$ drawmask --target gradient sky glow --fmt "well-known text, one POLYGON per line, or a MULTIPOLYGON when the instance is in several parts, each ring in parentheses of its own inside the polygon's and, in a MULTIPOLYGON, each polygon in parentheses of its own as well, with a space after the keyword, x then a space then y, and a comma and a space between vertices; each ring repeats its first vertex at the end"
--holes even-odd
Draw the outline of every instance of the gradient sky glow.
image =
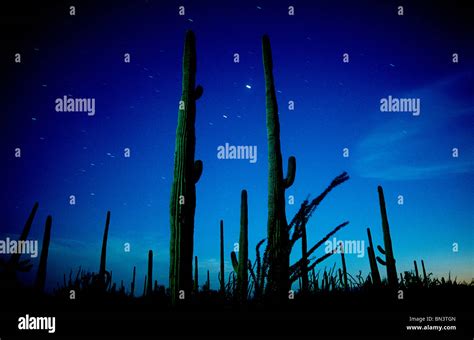
MULTIPOLYGON (((271 1, 241 1, 233 5, 210 1, 140 1, 119 1, 111 7, 78 0, 75 17, 68 16, 68 4, 59 2, 50 8, 26 8, 13 19, 2 18, 3 72, 1 131, 2 156, 0 213, 4 218, 0 231, 0 239, 19 234, 35 200, 40 204, 29 238, 41 240, 47 214, 54 216, 46 283, 52 289, 72 267, 98 271, 102 236, 107 209, 112 211, 107 258, 115 282, 123 279, 128 287, 134 264, 137 268, 138 288, 145 275, 148 248, 154 251, 155 274, 160 284, 168 285, 169 237, 169 205, 178 104, 181 93, 181 62, 185 30, 192 29, 197 36, 198 82, 205 90, 197 105, 196 130, 196 158, 204 162, 204 172, 198 184, 195 224, 195 253, 199 258, 200 284, 204 283, 207 268, 211 273, 211 287, 217 287, 219 252, 219 219, 225 220, 226 272, 231 272, 230 253, 239 236, 240 190, 247 189, 249 197, 249 256, 254 260, 256 243, 266 235, 267 203, 267 154, 261 36, 268 32, 272 44, 275 80, 280 111, 281 139, 285 173, 287 157, 294 155, 297 160, 296 181, 286 194, 295 196, 296 204, 286 206, 289 221, 307 195, 316 196, 342 171, 347 171, 352 178, 332 192, 318 208, 308 226, 308 242, 312 245, 346 219, 351 223, 335 237, 341 240, 366 240, 366 228, 370 226, 375 244, 383 244, 377 189, 379 183, 384 188, 395 256, 399 272, 412 269, 413 260, 424 260, 428 271, 437 276, 455 276, 470 282, 473 277, 474 240, 473 229, 474 156, 473 139, 474 114, 473 27, 468 24, 472 12, 455 4, 450 9, 434 1, 429 7, 405 2, 405 16, 396 16, 398 2, 294 1, 295 17, 287 16, 287 5, 271 1), (54 112, 54 100, 65 95, 96 98, 96 114, 54 112), (421 114, 417 118, 406 112, 379 112, 380 99, 387 96, 421 98, 421 114), (217 159, 217 146, 226 144, 258 146, 258 162, 217 159), (13 63, 13 53, 22 52, 22 64, 13 63), (452 64, 451 53, 459 53, 460 63, 452 64), (178 5, 186 6, 186 16, 178 16, 178 5), (123 63, 123 53, 131 53, 131 64, 123 63), (342 64, 342 53, 350 54, 350 63, 342 64), (22 158, 14 158, 14 148, 22 148, 22 158), (131 158, 123 158, 123 148, 131 148, 131 158), (342 148, 350 148, 350 158, 342 158, 342 148), (131 253, 123 253, 124 242, 131 243, 131 253), (240 53, 240 64, 233 63, 233 53, 240 53), (295 111, 288 111, 288 100, 295 101, 295 111), (452 147, 459 148, 459 158, 452 158, 452 147), (69 195, 76 195, 76 206, 69 205, 69 195), (452 242, 459 243, 459 253, 452 253, 452 242), (404 195, 405 205, 396 204, 399 194, 404 195)), ((368 259, 348 255, 348 270, 353 274, 369 272, 368 259)), ((340 257, 333 256, 320 267, 340 265, 340 257)), ((300 257, 299 243, 293 250, 292 262, 300 257)), ((2 9, 2 17, 12 13, 2 9)))

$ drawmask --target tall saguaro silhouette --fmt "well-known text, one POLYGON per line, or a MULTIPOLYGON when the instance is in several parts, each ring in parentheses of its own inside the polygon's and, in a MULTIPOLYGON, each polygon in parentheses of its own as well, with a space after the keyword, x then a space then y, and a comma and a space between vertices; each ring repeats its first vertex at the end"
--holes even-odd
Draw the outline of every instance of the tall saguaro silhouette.
POLYGON ((285 190, 293 184, 295 178, 296 168, 296 161, 295 157, 289 157, 288 162, 287 178, 283 178, 282 158, 280 140, 280 126, 279 122, 278 111, 273 74, 273 62, 269 36, 265 35, 262 40, 263 59, 265 83, 267 140, 268 144, 268 169, 269 173, 268 182, 268 220, 267 225, 268 243, 269 265, 267 292, 275 301, 279 302, 286 298, 290 287, 289 276, 289 233, 285 210, 285 190))
POLYGON ((174 174, 171 193, 170 206, 170 223, 171 227, 170 250, 170 264, 169 279, 172 303, 176 304, 178 295, 181 290, 188 294, 192 292, 192 268, 194 233, 194 219, 196 203, 196 194, 195 185, 198 181, 204 168, 201 160, 194 161, 195 151, 195 130, 196 100, 200 98, 204 89, 199 85, 195 88, 196 70, 196 56, 195 35, 191 30, 186 33, 183 59, 182 94, 179 107, 174 158, 174 174))
POLYGON ((398 278, 397 274, 395 257, 394 257, 390 232, 388 220, 384 195, 383 188, 380 186, 378 186, 378 191, 380 208, 382 223, 382 227, 384 242, 386 262, 387 276, 388 283, 391 288, 396 288, 398 285, 398 278))

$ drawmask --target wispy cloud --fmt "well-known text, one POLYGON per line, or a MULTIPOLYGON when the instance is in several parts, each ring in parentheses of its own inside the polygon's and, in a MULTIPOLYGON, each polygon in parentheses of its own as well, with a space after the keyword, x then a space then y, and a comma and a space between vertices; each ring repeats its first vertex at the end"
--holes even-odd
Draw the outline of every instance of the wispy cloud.
POLYGON ((469 123, 473 120, 474 112, 472 100, 466 103, 466 96, 462 101, 458 96, 460 92, 464 92, 466 88, 473 87, 471 73, 441 80, 429 86, 414 90, 401 96, 408 98, 421 98, 421 115, 417 118, 408 113, 393 113, 383 123, 379 125, 357 143, 354 170, 360 177, 391 180, 413 180, 468 173, 474 171, 474 150, 472 146, 472 128, 469 123), (452 157, 452 151, 454 147, 459 148, 459 158, 452 157))

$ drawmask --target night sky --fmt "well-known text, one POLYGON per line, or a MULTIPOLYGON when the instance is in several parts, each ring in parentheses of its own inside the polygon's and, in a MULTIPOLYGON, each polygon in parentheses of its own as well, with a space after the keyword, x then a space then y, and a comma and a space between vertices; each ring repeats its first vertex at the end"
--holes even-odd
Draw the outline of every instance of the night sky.
MULTIPOLYGON (((154 250, 155 276, 160 284, 168 285, 169 247, 169 207, 178 106, 181 94, 181 65, 185 31, 192 28, 197 38, 197 83, 204 87, 204 94, 197 103, 196 130, 196 158, 204 162, 204 173, 196 186, 195 253, 199 258, 200 284, 204 283, 207 268, 211 273, 211 287, 216 288, 219 259, 219 219, 225 220, 226 273, 231 272, 230 253, 239 237, 240 190, 247 189, 249 199, 249 256, 254 260, 256 243, 266 236, 267 204, 267 150, 261 36, 267 32, 271 38, 275 81, 280 111, 281 139, 285 174, 287 157, 294 155, 297 160, 296 181, 285 193, 295 197, 295 205, 287 205, 287 219, 291 219, 306 196, 317 196, 335 176, 346 170, 352 179, 335 189, 320 205, 308 225, 308 242, 311 246, 344 220, 351 223, 335 236, 339 240, 366 240, 366 228, 370 226, 375 243, 383 245, 377 186, 383 185, 398 271, 412 270, 413 260, 424 260, 428 271, 439 277, 450 275, 470 282, 473 276, 474 108, 474 28, 469 22, 474 13, 457 2, 430 2, 429 6, 406 1, 397 2, 283 1, 230 1, 120 1, 108 6, 93 2, 61 1, 44 8, 19 4, 13 9, 2 8, 2 58, 1 171, 0 239, 18 236, 35 201, 40 204, 29 238, 42 240, 45 217, 51 213, 53 220, 47 282, 50 289, 71 269, 81 268, 97 272, 106 212, 111 211, 107 266, 116 283, 123 279, 129 288, 133 266, 137 265, 138 288, 145 277, 148 249, 154 250), (420 116, 414 116, 409 112, 380 112, 380 99, 388 96, 421 99, 420 116), (218 160, 217 147, 225 144, 258 146, 257 163, 246 160, 218 160), (95 98, 95 116, 82 112, 55 112, 55 99, 67 95, 77 98, 95 98), (76 5, 76 16, 69 16, 69 5, 76 5), (288 5, 295 6, 295 16, 288 16, 288 5), (397 15, 397 5, 404 5, 404 16, 397 15), (21 63, 14 63, 14 53, 21 53, 21 63), (124 53, 131 53, 131 63, 124 63, 124 53), (452 63, 452 53, 459 53, 459 63, 452 63), (69 205, 69 195, 76 195, 76 205, 69 205), (125 253, 123 243, 131 243, 131 253, 125 253), (22 158, 15 158, 14 149, 20 147, 22 158), (131 149, 131 158, 124 158, 124 148, 131 149), (185 6, 185 16, 178 15, 179 5, 185 6), (397 204, 398 195, 404 195, 404 205, 397 204), (343 54, 348 52, 350 63, 343 63, 343 54), (294 111, 287 108, 290 100, 295 101, 294 111), (453 158, 451 149, 458 148, 459 156, 453 158), (349 158, 343 157, 343 148, 349 148, 349 158), (239 53, 240 63, 234 63, 234 53, 239 53), (455 241, 460 251, 452 252, 455 241)), ((346 255, 350 274, 369 273, 368 256, 346 255)), ((340 257, 333 256, 319 267, 340 265, 340 257)), ((300 258, 299 242, 293 250, 292 262, 300 258)), ((37 266, 24 280, 30 282, 37 266)))

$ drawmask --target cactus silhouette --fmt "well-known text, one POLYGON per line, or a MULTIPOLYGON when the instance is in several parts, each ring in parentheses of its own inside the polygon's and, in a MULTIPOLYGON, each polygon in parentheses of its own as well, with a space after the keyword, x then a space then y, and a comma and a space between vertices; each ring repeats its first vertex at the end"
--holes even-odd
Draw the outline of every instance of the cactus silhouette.
POLYGON ((45 282, 46 278, 47 264, 48 255, 50 240, 52 221, 52 217, 49 215, 46 220, 42 246, 39 265, 35 284, 37 291, 42 293, 44 290, 45 282))
POLYGON ((205 289, 203 290, 207 291, 210 291, 210 273, 208 269, 207 272, 207 277, 205 285, 205 289))
POLYGON ((418 268, 416 260, 412 261, 414 262, 415 273, 416 279, 415 277, 416 281, 417 281, 421 280, 420 279, 418 268))
POLYGON ((428 279, 425 268, 424 262, 425 261, 421 260, 422 267, 423 277, 423 282, 427 287, 428 283, 428 279))
MULTIPOLYGON (((16 272, 26 272, 30 271, 33 265, 31 264, 29 259, 20 261, 21 253, 18 252, 11 255, 9 260, 7 261, 0 259, 0 270, 1 268, 0 284, 8 287, 11 283, 16 281, 16 272)), ((25 241, 27 238, 29 233, 36 213, 39 205, 36 201, 24 226, 23 230, 20 236, 19 241, 25 241)))
POLYGON ((289 233, 285 210, 285 189, 289 188, 294 182, 296 170, 296 158, 290 157, 288 161, 288 165, 287 178, 283 178, 282 159, 280 140, 280 127, 278 115, 278 111, 273 74, 273 65, 270 41, 268 36, 264 35, 262 41, 263 59, 265 83, 267 139, 268 147, 268 167, 269 171, 268 186, 268 219, 267 226, 269 266, 267 289, 267 293, 273 297, 274 301, 285 301, 290 286, 289 279, 289 233))
POLYGON ((387 271, 387 277, 388 283, 391 288, 396 288, 398 284, 398 277, 396 267, 395 260, 392 247, 392 243, 387 215, 384 195, 382 187, 378 185, 378 191, 380 208, 381 214, 383 235, 384 239, 384 244, 385 250, 381 251, 385 256, 385 261, 382 261, 385 263, 387 271))
POLYGON ((345 257, 345 252, 342 241, 340 244, 341 258, 341 260, 343 272, 343 279, 344 289, 347 290, 348 290, 348 284, 347 271, 345 257))
POLYGON ((367 228, 367 231, 369 243, 369 247, 367 248, 369 260, 371 271, 372 281, 374 285, 374 286, 379 287, 381 284, 381 280, 380 275, 377 264, 371 235, 370 228, 367 228))
POLYGON ((198 282, 198 258, 199 257, 195 256, 194 273, 194 289, 193 289, 196 294, 197 294, 199 289, 198 282))
POLYGON ((112 273, 108 273, 106 270, 106 254, 108 235, 110 220, 110 211, 108 211, 107 214, 106 219, 106 223, 104 231, 103 238, 101 254, 99 274, 99 285, 103 286, 99 288, 103 290, 105 290, 108 284, 112 282, 112 273))
POLYGON ((148 255, 148 265, 147 284, 147 290, 146 294, 147 296, 151 296, 153 291, 153 251, 151 250, 149 250, 148 255))
POLYGON ((136 273, 136 266, 134 266, 133 271, 131 286, 131 292, 130 294, 133 298, 135 290, 136 273))
POLYGON ((143 296, 145 297, 146 296, 147 288, 147 275, 145 275, 144 282, 143 296))
POLYGON ((106 219, 106 223, 103 236, 100 265, 99 274, 103 276, 106 270, 106 253, 107 245, 108 235, 110 220, 110 211, 108 211, 107 214, 106 219))
POLYGON ((224 266, 224 223, 222 219, 220 222, 220 271, 219 273, 220 291, 223 296, 225 293, 225 287, 224 266))
POLYGON ((241 303, 245 302, 247 297, 248 281, 248 267, 249 269, 248 261, 248 212, 247 191, 242 189, 241 196, 241 211, 240 224, 239 251, 238 260, 235 252, 231 251, 231 257, 232 263, 234 270, 237 274, 237 292, 238 298, 241 303))
POLYGON ((177 302, 177 293, 181 290, 190 293, 192 286, 192 265, 194 233, 194 220, 196 201, 195 185, 198 181, 202 173, 203 165, 201 161, 194 161, 195 149, 195 129, 196 101, 202 95, 203 89, 200 85, 195 88, 196 68, 196 59, 195 36, 191 30, 186 33, 183 59, 182 92, 181 100, 179 104, 178 123, 176 134, 176 138, 174 158, 174 173, 170 203, 170 223, 171 227, 170 250, 170 265, 169 278, 171 297, 173 305, 177 302))

